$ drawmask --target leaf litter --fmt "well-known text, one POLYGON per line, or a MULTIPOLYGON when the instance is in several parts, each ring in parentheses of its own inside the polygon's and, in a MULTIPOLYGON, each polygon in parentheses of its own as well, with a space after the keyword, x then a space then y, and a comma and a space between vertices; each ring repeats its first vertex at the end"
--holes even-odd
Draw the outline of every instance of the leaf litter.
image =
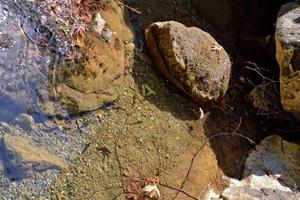
POLYGON ((160 197, 160 192, 158 188, 158 186, 160 182, 160 180, 158 176, 148 177, 145 179, 140 178, 138 174, 131 169, 129 167, 126 172, 124 174, 126 178, 125 183, 123 189, 126 195, 126 199, 129 200, 158 200, 160 197))

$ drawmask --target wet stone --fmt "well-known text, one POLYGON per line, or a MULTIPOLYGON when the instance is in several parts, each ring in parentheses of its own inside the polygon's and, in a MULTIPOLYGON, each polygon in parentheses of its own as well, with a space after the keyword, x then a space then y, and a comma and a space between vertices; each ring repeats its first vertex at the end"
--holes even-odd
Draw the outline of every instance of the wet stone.
POLYGON ((1 34, 0 32, 0 52, 5 50, 6 49, 13 47, 13 45, 12 38, 7 34, 1 34))
POLYGON ((5 176, 9 177, 9 179, 17 180, 25 178, 28 174, 38 171, 36 172, 52 169, 60 170, 66 168, 67 164, 63 159, 51 153, 47 150, 39 146, 33 141, 30 138, 21 136, 4 135, 1 140, 0 144, 1 153, 0 151, 2 163, 5 168, 5 176))

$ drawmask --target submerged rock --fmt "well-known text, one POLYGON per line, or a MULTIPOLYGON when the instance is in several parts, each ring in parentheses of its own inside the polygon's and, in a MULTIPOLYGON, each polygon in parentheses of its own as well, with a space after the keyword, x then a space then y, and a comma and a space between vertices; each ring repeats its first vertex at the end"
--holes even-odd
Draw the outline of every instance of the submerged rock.
POLYGON ((42 147, 40 147, 36 144, 28 137, 18 136, 6 135, 1 138, 1 152, 0 152, 2 164, 3 164, 5 169, 4 174, 12 179, 21 179, 25 177, 28 173, 32 173, 34 171, 43 171, 49 169, 64 169, 68 166, 65 160, 51 153, 47 150, 42 147))
POLYGON ((156 62, 156 64, 160 71, 178 87, 199 102, 215 101, 224 95, 227 89, 231 70, 231 64, 228 55, 222 46, 220 46, 214 38, 209 34, 195 27, 191 27, 189 28, 175 21, 169 21, 167 22, 158 22, 151 25, 146 31, 146 38, 147 44, 156 62))
POLYGON ((275 135, 276 136, 271 136, 263 140, 261 144, 256 146, 255 150, 248 157, 246 162, 242 180, 240 181, 234 179, 230 179, 230 187, 223 191, 221 198, 228 200, 241 200, 239 199, 252 200, 258 199, 267 200, 273 200, 286 199, 297 200, 300 198, 300 194, 297 190, 300 184, 300 174, 299 170, 300 162, 300 145, 288 142, 284 140, 280 137, 275 135))
POLYGON ((276 26, 276 31, 275 35, 276 41, 276 57, 280 67, 280 77, 281 97, 281 101, 283 106, 285 110, 290 112, 294 114, 297 119, 300 120, 300 22, 300 2, 291 2, 282 6, 278 15, 276 26))

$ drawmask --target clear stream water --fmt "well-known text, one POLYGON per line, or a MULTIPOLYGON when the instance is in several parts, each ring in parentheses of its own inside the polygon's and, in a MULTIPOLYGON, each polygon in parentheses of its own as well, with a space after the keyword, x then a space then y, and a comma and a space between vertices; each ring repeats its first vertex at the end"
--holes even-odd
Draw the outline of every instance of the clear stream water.
POLYGON ((11 0, 0 0, 0 199, 35 199, 43 197, 42 199, 49 199, 46 190, 59 172, 58 168, 45 167, 38 170, 22 166, 26 162, 16 154, 12 154, 6 147, 2 137, 7 134, 18 136, 24 136, 29 138, 39 146, 64 159, 70 162, 72 154, 80 152, 83 147, 83 141, 82 136, 84 128, 79 129, 78 124, 74 122, 79 119, 69 117, 63 121, 65 125, 60 125, 61 121, 54 117, 45 115, 40 108, 41 103, 49 101, 48 88, 54 84, 56 78, 49 76, 50 71, 59 69, 60 58, 57 45, 58 40, 54 33, 45 26, 41 26, 40 22, 35 19, 34 12, 26 5, 31 5, 33 2, 29 0, 25 1, 11 0))

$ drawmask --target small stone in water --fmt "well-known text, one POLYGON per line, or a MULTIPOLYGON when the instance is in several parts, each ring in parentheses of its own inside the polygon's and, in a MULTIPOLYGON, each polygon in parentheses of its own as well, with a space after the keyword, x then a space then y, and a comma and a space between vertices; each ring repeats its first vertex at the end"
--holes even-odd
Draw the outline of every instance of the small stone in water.
POLYGON ((9 48, 13 47, 13 45, 12 38, 7 34, 0 33, 0 52, 1 52, 9 48))

